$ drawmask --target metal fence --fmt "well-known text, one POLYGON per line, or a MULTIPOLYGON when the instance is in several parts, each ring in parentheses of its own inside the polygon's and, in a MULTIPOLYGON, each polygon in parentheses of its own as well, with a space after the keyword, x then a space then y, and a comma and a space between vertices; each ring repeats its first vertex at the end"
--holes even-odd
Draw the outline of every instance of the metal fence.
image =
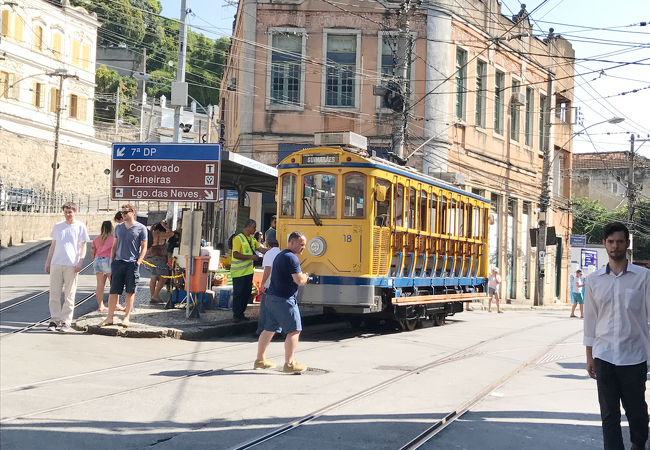
MULTIPOLYGON (((72 202, 76 204, 78 213, 91 213, 115 211, 119 211, 122 204, 127 203, 134 204, 136 210, 140 213, 146 213, 150 211, 168 210, 168 202, 146 201, 113 201, 108 195, 73 193, 57 192, 53 194, 51 192, 30 187, 12 185, 0 181, 0 211, 17 211, 35 213, 55 213, 60 212, 63 204, 67 202, 72 202)), ((179 203, 179 209, 190 208, 190 203, 179 203)))

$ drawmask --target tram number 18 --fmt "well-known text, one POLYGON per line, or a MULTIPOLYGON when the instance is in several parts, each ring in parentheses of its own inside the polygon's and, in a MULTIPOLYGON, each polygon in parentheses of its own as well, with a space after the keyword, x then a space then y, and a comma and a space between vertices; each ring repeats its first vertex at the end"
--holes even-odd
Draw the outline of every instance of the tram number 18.
POLYGON ((344 234, 343 237, 344 242, 352 242, 352 236, 349 234, 344 234))

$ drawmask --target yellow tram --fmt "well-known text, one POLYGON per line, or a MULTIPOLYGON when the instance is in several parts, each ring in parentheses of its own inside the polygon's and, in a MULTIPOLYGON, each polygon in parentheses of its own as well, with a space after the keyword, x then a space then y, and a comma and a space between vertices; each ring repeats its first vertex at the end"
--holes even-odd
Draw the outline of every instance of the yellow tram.
MULTIPOLYGON (((358 321, 363 317, 389 318, 397 320, 404 329, 413 329, 423 320, 432 320, 438 325, 444 323, 445 317, 463 310, 463 303, 485 295, 485 286, 487 274, 487 227, 489 200, 453 187, 411 169, 368 155, 362 144, 356 147, 327 145, 298 151, 283 159, 278 166, 278 187, 277 236, 283 248, 290 232, 299 230, 306 234, 308 245, 300 258, 303 271, 313 274, 313 282, 300 289, 299 300, 302 304, 321 305, 339 313, 349 314, 358 321)), ((357 141, 366 141, 362 136, 353 135, 357 141)), ((352 133, 336 133, 341 137, 352 133)))

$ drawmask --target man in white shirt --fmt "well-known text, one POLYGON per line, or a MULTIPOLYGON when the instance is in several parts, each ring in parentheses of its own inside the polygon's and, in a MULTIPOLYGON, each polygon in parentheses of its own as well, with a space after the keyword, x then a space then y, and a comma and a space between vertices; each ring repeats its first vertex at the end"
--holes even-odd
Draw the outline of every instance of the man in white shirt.
POLYGON ((265 307, 265 303, 266 291, 270 285, 273 263, 275 258, 281 251, 279 248, 279 243, 274 239, 270 241, 267 241, 268 251, 264 254, 262 264, 264 271, 261 286, 260 306, 259 307, 258 324, 256 334, 258 337, 264 329, 265 307))
POLYGON ((650 271, 627 262, 626 253, 630 243, 628 229, 623 223, 615 222, 604 226, 604 245, 609 257, 608 265, 588 276, 585 283, 585 298, 584 343, 586 347, 587 371, 597 382, 605 449, 624 449, 620 421, 620 406, 622 402, 629 425, 632 450, 644 449, 648 434, 648 411, 645 399, 645 386, 647 375, 647 363, 650 352, 650 271))
POLYGON ((45 273, 50 274, 50 292, 49 307, 51 320, 48 326, 48 331, 56 331, 67 332, 71 330, 75 301, 78 273, 81 271, 87 248, 87 244, 90 240, 85 224, 75 220, 76 206, 73 202, 67 202, 63 206, 65 220, 56 224, 51 233, 52 241, 45 264, 45 273), (64 294, 63 304, 61 300, 62 290, 64 294))

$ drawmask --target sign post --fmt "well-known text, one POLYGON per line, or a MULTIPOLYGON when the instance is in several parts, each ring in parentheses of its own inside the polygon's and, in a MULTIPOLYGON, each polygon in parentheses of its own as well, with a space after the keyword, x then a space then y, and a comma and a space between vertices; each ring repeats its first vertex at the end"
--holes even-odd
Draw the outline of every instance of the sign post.
POLYGON ((177 201, 191 202, 189 230, 190 238, 188 261, 186 265, 186 316, 198 316, 198 305, 194 305, 194 311, 190 312, 191 292, 191 278, 194 267, 192 247, 194 228, 193 220, 194 202, 218 202, 221 148, 220 144, 151 143, 114 143, 112 150, 112 162, 111 195, 112 200, 177 201))

